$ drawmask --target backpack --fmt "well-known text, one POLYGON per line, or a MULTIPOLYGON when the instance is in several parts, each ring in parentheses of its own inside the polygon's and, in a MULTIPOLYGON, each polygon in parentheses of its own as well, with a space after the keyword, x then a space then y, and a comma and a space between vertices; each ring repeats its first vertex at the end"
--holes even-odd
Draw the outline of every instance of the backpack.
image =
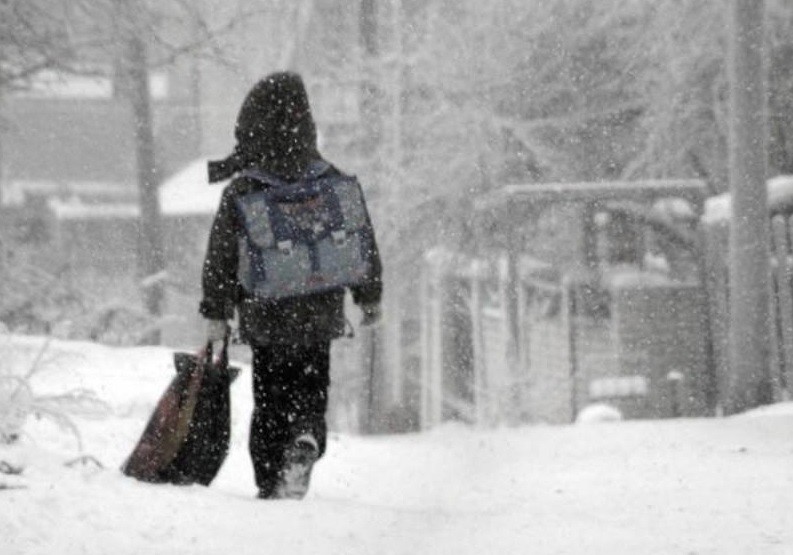
POLYGON ((359 182, 353 175, 326 175, 329 165, 320 161, 312 164, 302 179, 290 183, 259 169, 247 169, 239 175, 264 183, 266 188, 239 197, 237 202, 244 229, 239 245, 238 280, 245 290, 255 298, 269 300, 298 296, 362 284, 370 274, 374 252, 374 235, 359 182))

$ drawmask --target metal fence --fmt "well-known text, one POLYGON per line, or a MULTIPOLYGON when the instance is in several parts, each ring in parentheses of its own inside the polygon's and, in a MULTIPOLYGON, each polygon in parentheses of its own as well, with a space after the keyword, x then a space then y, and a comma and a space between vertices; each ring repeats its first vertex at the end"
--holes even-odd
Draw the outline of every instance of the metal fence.
POLYGON ((708 412, 707 394, 710 377, 705 292, 701 284, 676 282, 639 273, 595 285, 588 280, 555 273, 550 265, 525 257, 518 266, 516 280, 509 275, 510 269, 504 257, 488 261, 450 253, 436 254, 427 261, 422 295, 423 315, 422 397, 421 427, 430 427, 451 419, 484 426, 525 422, 564 423, 573 421, 581 410, 594 403, 605 403, 617 409, 628 418, 704 415, 708 412), (512 313, 516 319, 514 333, 510 319, 512 313), (513 284, 517 295, 509 293, 513 284), (509 310, 514 300, 517 310, 509 310))

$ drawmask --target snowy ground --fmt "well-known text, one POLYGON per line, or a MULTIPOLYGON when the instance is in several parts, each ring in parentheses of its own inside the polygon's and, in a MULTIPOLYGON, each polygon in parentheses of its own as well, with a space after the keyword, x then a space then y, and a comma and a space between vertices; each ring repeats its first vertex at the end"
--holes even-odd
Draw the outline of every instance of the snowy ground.
MULTIPOLYGON (((82 387, 94 390, 111 407, 107 417, 78 419, 84 454, 94 456, 103 466, 89 462, 64 466, 79 454, 74 437, 45 419, 28 421, 22 441, 12 447, 0 445, 0 461, 25 466, 22 475, 0 477, 0 554, 268 554, 489 554, 493 553, 684 554, 793 554, 793 410, 786 404, 727 419, 628 422, 558 427, 537 426, 486 431, 450 426, 422 434, 384 437, 332 436, 328 455, 316 467, 312 490, 304 501, 256 501, 246 447, 250 400, 248 371, 233 386, 234 422, 232 453, 212 488, 148 485, 123 477, 117 469, 137 439, 154 403, 171 377, 170 354, 165 348, 113 349, 85 343, 53 343, 33 384, 38 395, 82 387)), ((42 340, 0 337, 3 369, 24 373, 42 340)))

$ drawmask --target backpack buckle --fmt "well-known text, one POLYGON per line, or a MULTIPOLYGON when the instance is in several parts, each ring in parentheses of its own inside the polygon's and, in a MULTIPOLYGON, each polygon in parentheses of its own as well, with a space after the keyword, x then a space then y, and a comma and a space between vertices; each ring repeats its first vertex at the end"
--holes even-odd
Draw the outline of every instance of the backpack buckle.
POLYGON ((335 246, 339 246, 345 243, 347 238, 347 234, 345 230, 339 230, 331 232, 332 241, 335 246))
POLYGON ((283 241, 277 241, 277 247, 280 252, 286 255, 291 255, 293 251, 293 244, 291 240, 285 240, 283 241))

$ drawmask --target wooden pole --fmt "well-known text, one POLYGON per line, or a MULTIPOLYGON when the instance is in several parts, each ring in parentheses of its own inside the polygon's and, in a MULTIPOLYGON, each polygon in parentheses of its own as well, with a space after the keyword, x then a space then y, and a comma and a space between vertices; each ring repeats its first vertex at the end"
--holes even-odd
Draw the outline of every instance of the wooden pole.
POLYGON ((730 93, 730 138, 729 161, 732 214, 730 230, 730 331, 729 335, 730 369, 724 394, 724 409, 727 414, 739 412, 772 401, 772 392, 770 377, 770 328, 769 297, 770 293, 769 234, 766 181, 766 112, 764 52, 764 0, 733 0, 731 6, 730 93))

